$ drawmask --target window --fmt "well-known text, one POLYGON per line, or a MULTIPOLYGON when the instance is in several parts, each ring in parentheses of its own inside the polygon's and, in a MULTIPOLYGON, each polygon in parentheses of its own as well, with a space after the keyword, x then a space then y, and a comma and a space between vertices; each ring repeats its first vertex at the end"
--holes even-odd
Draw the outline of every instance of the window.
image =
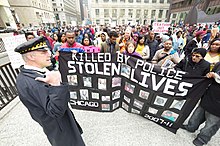
POLYGON ((112 2, 117 2, 117 0, 112 0, 112 2))
POLYGON ((177 14, 174 14, 173 13, 172 18, 176 18, 177 14))
POLYGON ((56 3, 51 4, 54 6, 56 6, 56 3))
POLYGON ((156 3, 158 1, 156 0, 152 0, 152 3, 156 3))
POLYGON ((154 19, 155 18, 156 10, 152 10, 151 13, 151 19, 154 19))
POLYGON ((109 20, 104 20, 105 22, 105 24, 109 24, 109 20))
POLYGON ((117 17, 117 9, 112 9, 112 17, 117 17))
POLYGON ((109 17, 109 9, 104 9, 104 17, 109 17))
POLYGON ((98 15, 99 15, 99 9, 95 9, 95 14, 98 15))
POLYGON ((141 3, 141 0, 136 0, 137 3, 141 3))
POLYGON ((98 0, 96 0, 96 3, 98 3, 98 0))
POLYGON ((102 0, 105 2, 109 2, 109 0, 102 0))
POLYGON ((149 0, 144 0, 144 3, 149 3, 149 0))
POLYGON ((169 10, 166 10, 166 15, 165 15, 167 18, 169 10))
POLYGON ((129 3, 133 3, 133 0, 128 0, 129 3))
POLYGON ((129 10, 128 14, 130 18, 131 17, 132 19, 133 9, 127 9, 129 10))
POLYGON ((141 13, 141 11, 142 10, 138 9, 136 11, 136 18, 139 18, 141 13))
POLYGON ((144 18, 147 18, 148 16, 148 10, 144 10, 144 18))
POLYGON ((125 4, 125 0, 120 0, 120 2, 124 2, 125 4))
POLYGON ((120 15, 122 18, 125 14, 125 9, 120 9, 120 15))
POLYGON ((96 24, 99 25, 100 24, 100 20, 96 20, 96 24))
POLYGON ((158 18, 162 18, 163 12, 163 10, 159 10, 158 18))
POLYGON ((160 0, 160 3, 164 3, 164 0, 160 0))
POLYGON ((123 18, 122 23, 123 24, 125 24, 125 20, 123 18))

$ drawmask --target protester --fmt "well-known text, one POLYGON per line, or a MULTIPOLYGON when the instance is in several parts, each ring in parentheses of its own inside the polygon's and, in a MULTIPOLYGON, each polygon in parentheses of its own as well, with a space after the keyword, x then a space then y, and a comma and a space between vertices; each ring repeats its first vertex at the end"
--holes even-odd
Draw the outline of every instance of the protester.
POLYGON ((145 45, 146 37, 144 35, 140 35, 138 38, 136 52, 140 54, 144 60, 148 60, 150 56, 150 50, 148 45, 145 45))
POLYGON ((210 42, 210 46, 206 55, 204 59, 209 62, 211 63, 210 71, 211 69, 212 71, 212 69, 216 63, 220 61, 220 39, 215 39, 210 42))
POLYGON ((178 53, 174 50, 172 48, 172 41, 169 39, 164 42, 164 48, 161 49, 156 52, 152 60, 152 63, 159 65, 157 66, 166 67, 171 67, 175 64, 179 63, 180 59, 178 53))
POLYGON ((106 40, 107 41, 101 44, 101 48, 100 52, 103 53, 117 53, 115 52, 120 51, 119 45, 116 41, 116 40, 118 36, 117 32, 113 31, 109 32, 109 38, 106 40))
POLYGON ((59 51, 69 52, 78 53, 82 53, 84 52, 83 47, 84 46, 80 44, 75 41, 75 33, 73 31, 69 30, 68 32, 67 30, 65 34, 66 38, 66 42, 63 44, 61 46, 59 51))
POLYGON ((159 45, 158 41, 155 39, 155 35, 153 31, 150 31, 148 35, 148 39, 147 37, 145 44, 149 46, 150 50, 150 56, 149 60, 151 60, 155 54, 158 49, 158 45, 159 45))
POLYGON ((203 59, 206 55, 206 50, 203 48, 196 48, 192 51, 191 55, 189 55, 178 63, 175 67, 177 69, 187 72, 191 75, 201 76, 205 76, 209 71, 210 67, 210 63, 203 59))
POLYGON ((220 104, 220 91, 219 93, 220 87, 220 62, 218 62, 213 69, 211 73, 210 71, 206 76, 212 79, 212 83, 211 84, 206 91, 201 100, 201 102, 194 112, 192 116, 190 118, 187 125, 184 125, 183 128, 190 132, 194 132, 199 128, 202 123, 205 123, 204 127, 202 128, 197 136, 193 141, 193 144, 197 146, 202 146, 206 144, 207 144, 220 128, 220 114, 219 110, 220 104))
POLYGON ((82 40, 82 43, 80 43, 84 46, 93 46, 93 44, 90 38, 86 36, 84 36, 82 40))
POLYGON ((28 41, 35 38, 34 34, 32 33, 34 32, 27 32, 26 34, 25 32, 25 37, 27 41, 28 41))
POLYGON ((202 40, 204 36, 204 35, 207 33, 203 31, 200 31, 196 32, 195 36, 190 42, 189 40, 189 44, 188 42, 184 48, 185 53, 185 57, 186 56, 190 54, 191 54, 192 50, 197 47, 200 48, 203 46, 202 40))
POLYGON ((43 69, 51 64, 50 58, 51 54, 48 50, 48 46, 46 45, 46 41, 45 37, 38 37, 22 44, 15 48, 15 52, 21 53, 24 61, 25 61, 25 65, 20 67, 20 72, 16 80, 19 97, 23 104, 27 107, 30 114, 32 118, 42 126, 43 130, 52 146, 83 146, 85 145, 81 136, 82 130, 79 125, 75 119, 73 114, 68 107, 68 102, 70 99, 70 95, 69 90, 67 85, 61 82, 61 75, 59 71, 46 71, 43 69))
POLYGON ((142 56, 138 53, 136 51, 136 43, 135 42, 130 40, 131 41, 127 41, 125 47, 125 51, 122 53, 128 56, 136 57, 137 58, 142 59, 142 56))
POLYGON ((125 31, 125 32, 124 36, 120 38, 119 43, 120 48, 120 52, 123 53, 125 49, 126 42, 130 40, 133 40, 131 36, 131 31, 128 27, 125 31))

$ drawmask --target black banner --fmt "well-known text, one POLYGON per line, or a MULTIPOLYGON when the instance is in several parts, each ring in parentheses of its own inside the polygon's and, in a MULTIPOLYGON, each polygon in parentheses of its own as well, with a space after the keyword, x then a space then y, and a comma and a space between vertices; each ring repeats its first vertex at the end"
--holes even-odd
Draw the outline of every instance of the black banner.
POLYGON ((173 69, 160 68, 148 62, 118 53, 117 54, 103 53, 86 54, 82 53, 75 54, 63 52, 60 52, 59 61, 59 69, 62 75, 62 80, 69 83, 70 87, 70 92, 71 98, 70 103, 73 108, 78 109, 107 112, 111 112, 121 107, 128 112, 138 114, 162 126, 172 132, 175 133, 191 112, 200 98, 204 94, 205 90, 209 83, 204 77, 194 77, 190 76, 185 72, 173 69))

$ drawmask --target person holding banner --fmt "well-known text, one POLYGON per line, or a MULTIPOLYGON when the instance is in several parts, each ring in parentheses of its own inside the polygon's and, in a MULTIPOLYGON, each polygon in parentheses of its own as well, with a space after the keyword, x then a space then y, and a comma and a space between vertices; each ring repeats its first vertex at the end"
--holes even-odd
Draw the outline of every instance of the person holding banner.
POLYGON ((186 56, 186 57, 179 62, 175 67, 175 69, 180 70, 187 72, 191 75, 201 76, 205 76, 209 71, 210 67, 210 63, 208 61, 204 60, 204 58, 206 55, 206 49, 202 48, 194 48, 192 51, 191 55, 186 56))
POLYGON ((212 79, 212 83, 211 84, 207 89, 201 100, 201 102, 199 106, 198 106, 189 120, 188 125, 183 125, 183 127, 182 128, 190 132, 194 132, 198 129, 201 124, 205 122, 205 126, 201 129, 200 128, 200 132, 197 136, 193 141, 193 144, 197 146, 201 146, 207 144, 220 128, 220 113, 219 109, 220 105, 220 91, 219 93, 220 87, 220 62, 218 62, 214 67, 212 71, 207 74, 206 77, 212 79))
POLYGON ((152 60, 152 63, 162 67, 168 67, 168 68, 173 66, 175 64, 179 63, 180 59, 178 54, 174 49, 173 51, 172 45, 172 41, 169 39, 164 42, 164 48, 161 49, 157 51, 156 52, 152 60))
POLYGON ((66 40, 66 42, 62 44, 59 50, 60 51, 68 52, 79 53, 83 53, 85 52, 83 48, 83 45, 80 44, 75 41, 75 35, 74 31, 69 30, 65 32, 66 40))
POLYGON ((22 44, 15 48, 15 52, 17 52, 21 54, 24 61, 25 65, 20 67, 20 72, 16 80, 19 97, 21 101, 27 108, 31 116, 42 128, 52 146, 85 146, 84 142, 81 136, 82 130, 68 106, 68 102, 70 99, 70 94, 69 89, 67 84, 61 83, 61 75, 59 71, 44 71, 45 67, 50 66, 51 62, 50 58, 51 54, 46 43, 46 37, 38 37, 33 39, 22 44))

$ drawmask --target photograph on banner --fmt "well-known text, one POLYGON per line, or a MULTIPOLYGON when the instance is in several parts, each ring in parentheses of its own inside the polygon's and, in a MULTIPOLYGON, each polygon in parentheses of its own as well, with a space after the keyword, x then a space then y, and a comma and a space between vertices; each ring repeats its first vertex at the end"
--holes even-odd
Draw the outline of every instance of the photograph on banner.
POLYGON ((126 110, 127 112, 129 109, 129 105, 128 105, 124 102, 122 102, 122 108, 126 110))
POLYGON ((99 78, 98 79, 98 89, 103 90, 107 90, 107 79, 99 78))
POLYGON ((113 110, 118 108, 120 103, 119 101, 114 103, 113 104, 113 110))
POLYGON ((161 116, 174 122, 176 121, 179 115, 179 114, 173 112, 168 110, 165 110, 162 114, 161 116))
POLYGON ((134 99, 134 101, 133 106, 138 107, 136 108, 142 109, 144 104, 144 102, 142 102, 136 99, 134 99))
POLYGON ((77 76, 78 75, 67 75, 68 84, 70 85, 77 86, 78 85, 77 76))
POLYGON ((148 109, 149 114, 150 113, 156 115, 158 111, 157 109, 150 107, 148 109))
POLYGON ((131 107, 131 112, 135 114, 140 114, 140 111, 136 109, 132 108, 131 107))
POLYGON ((128 103, 130 103, 130 98, 128 98, 128 97, 124 95, 124 100, 128 103))
POLYGON ((99 97, 99 93, 93 92, 92 93, 92 99, 97 99, 98 101, 99 97))
POLYGON ((119 77, 113 77, 112 80, 112 87, 122 86, 121 85, 121 78, 119 77))
POLYGON ((174 64, 170 59, 165 59, 161 66, 161 67, 168 68, 172 68, 174 64))
POLYGON ((89 100, 89 94, 88 89, 80 89, 80 99, 83 100, 89 100))
POLYGON ((166 104, 167 98, 162 97, 157 95, 154 102, 155 105, 164 106, 166 104))
POLYGON ((150 94, 149 92, 142 90, 140 90, 139 94, 139 98, 140 97, 143 99, 148 100, 148 98, 150 94))
POLYGON ((131 67, 127 65, 122 63, 121 66, 121 75, 127 78, 129 78, 130 77, 131 67))
POLYGON ((181 110, 184 105, 186 101, 187 100, 174 100, 171 105, 170 108, 174 108, 180 110, 181 110))
POLYGON ((103 112, 104 111, 110 111, 110 104, 101 104, 103 112))
POLYGON ((70 98, 73 99, 77 99, 77 92, 76 91, 74 92, 70 92, 70 98))
POLYGON ((112 94, 112 100, 119 99, 120 97, 120 95, 121 91, 119 90, 115 90, 117 91, 113 91, 112 94))
POLYGON ((103 96, 101 97, 102 101, 110 101, 110 96, 103 96))
POLYGON ((124 89, 132 94, 134 93, 135 85, 133 85, 127 82, 125 82, 125 88, 124 89))
POLYGON ((92 78, 90 77, 83 77, 83 83, 85 87, 92 87, 92 78))

